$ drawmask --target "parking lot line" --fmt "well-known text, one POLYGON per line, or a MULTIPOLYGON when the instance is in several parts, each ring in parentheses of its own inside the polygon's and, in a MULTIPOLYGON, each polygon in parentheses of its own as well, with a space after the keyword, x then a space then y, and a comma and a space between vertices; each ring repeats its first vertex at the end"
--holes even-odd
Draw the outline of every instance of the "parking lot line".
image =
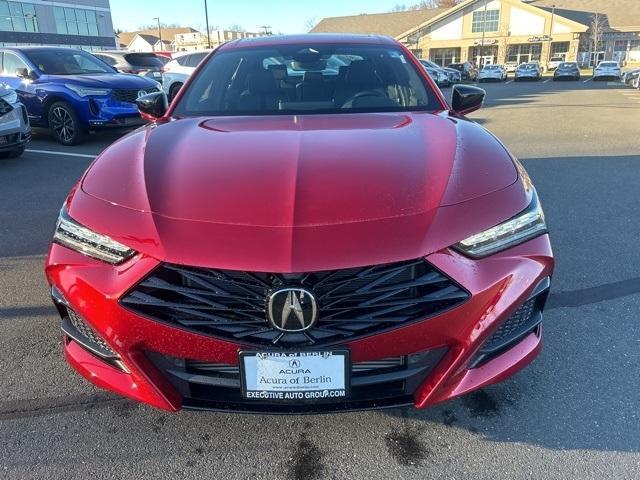
POLYGON ((586 83, 592 80, 592 78, 588 78, 588 79, 583 81, 583 83, 586 83))
POLYGON ((547 83, 551 81, 552 79, 551 78, 546 80, 542 83, 547 83))
POLYGON ((510 80, 505 83, 508 84, 515 82, 514 81, 514 80, 510 80))
POLYGON ((31 149, 26 149, 25 152, 32 153, 44 154, 53 155, 66 156, 86 158, 90 158, 92 159, 96 158, 96 155, 66 152, 58 151, 41 150, 31 149))

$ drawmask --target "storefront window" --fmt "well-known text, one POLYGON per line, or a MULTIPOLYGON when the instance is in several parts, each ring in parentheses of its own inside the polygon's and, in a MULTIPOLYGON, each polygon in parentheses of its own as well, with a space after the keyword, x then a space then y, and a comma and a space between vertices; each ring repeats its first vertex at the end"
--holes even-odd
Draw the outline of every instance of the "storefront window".
POLYGON ((28 32, 38 32, 38 23, 33 4, 0 0, 0 30, 5 31, 28 32))
POLYGON ((614 60, 621 62, 640 62, 640 39, 635 40, 619 40, 615 41, 614 46, 614 60))
POLYGON ((94 10, 70 8, 54 7, 54 15, 57 33, 74 35, 97 36, 99 35, 97 24, 97 16, 94 10))
POLYGON ((521 44, 509 45, 507 48, 507 62, 516 62, 519 64, 535 61, 539 61, 541 57, 541 51, 542 43, 534 43, 528 44, 521 44))
POLYGON ((460 62, 461 56, 461 48, 439 48, 435 49, 429 49, 429 59, 433 62, 441 66, 446 66, 452 63, 460 62))
POLYGON ((472 23, 472 33, 491 32, 497 32, 499 25, 499 10, 478 10, 473 12, 472 23))
POLYGON ((551 57, 561 57, 565 59, 569 52, 570 44, 569 42, 553 42, 551 46, 551 57))

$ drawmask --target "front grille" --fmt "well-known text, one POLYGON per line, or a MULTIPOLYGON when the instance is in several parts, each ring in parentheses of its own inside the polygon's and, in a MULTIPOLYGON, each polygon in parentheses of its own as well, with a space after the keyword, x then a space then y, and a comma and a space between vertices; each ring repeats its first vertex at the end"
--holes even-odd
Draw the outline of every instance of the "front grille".
POLYGON ((247 345, 278 347, 319 346, 340 343, 401 326, 436 315, 465 301, 470 295, 453 281, 424 260, 420 259, 390 264, 330 271, 290 274, 259 273, 187 267, 165 264, 158 267, 120 301, 125 307, 146 317, 194 332, 209 335, 247 345), (312 329, 297 333, 283 332, 273 328, 267 319, 266 300, 273 291, 284 287, 298 287, 312 292, 318 303, 318 320, 312 329))
POLYGON ((112 93, 112 98, 127 103, 135 103, 137 99, 141 96, 143 91, 148 94, 160 91, 157 88, 153 87, 152 88, 140 89, 114 89, 112 93))
POLYGON ((6 101, 4 99, 0 98, 0 116, 3 116, 13 110, 13 106, 6 101))
POLYGON ((235 365, 196 361, 172 357, 154 352, 146 352, 147 357, 177 390, 183 398, 182 407, 191 409, 228 410, 269 413, 313 413, 329 411, 378 408, 412 404, 415 391, 423 383, 447 352, 447 348, 439 348, 414 355, 395 357, 374 361, 353 363, 351 366, 350 397, 332 402, 318 402, 282 403, 265 400, 247 400, 242 397, 239 367, 235 365))

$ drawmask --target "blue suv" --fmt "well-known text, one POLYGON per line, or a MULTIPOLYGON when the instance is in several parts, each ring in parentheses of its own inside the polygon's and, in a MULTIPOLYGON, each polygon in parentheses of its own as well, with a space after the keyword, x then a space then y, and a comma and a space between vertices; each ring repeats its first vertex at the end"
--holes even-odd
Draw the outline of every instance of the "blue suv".
POLYGON ((2 64, 0 83, 5 83, 14 89, 27 110, 32 126, 49 128, 58 142, 64 145, 76 145, 83 141, 90 130, 118 127, 131 127, 143 124, 136 105, 137 98, 148 93, 160 91, 159 84, 153 80, 135 75, 118 73, 115 69, 88 53, 78 49, 55 47, 5 47, 0 49, 2 64))

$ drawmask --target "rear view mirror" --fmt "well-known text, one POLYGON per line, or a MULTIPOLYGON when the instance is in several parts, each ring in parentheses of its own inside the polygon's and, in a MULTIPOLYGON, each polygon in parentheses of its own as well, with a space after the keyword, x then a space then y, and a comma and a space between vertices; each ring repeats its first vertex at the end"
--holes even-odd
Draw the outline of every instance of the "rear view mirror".
POLYGON ((477 87, 466 85, 455 85, 453 88, 451 105, 453 111, 461 115, 465 115, 481 108, 487 91, 477 87))
POLYGON ((143 118, 149 121, 154 121, 164 116, 168 108, 168 100, 166 94, 163 92, 155 92, 139 97, 136 101, 137 105, 142 117, 143 118))
POLYGON ((30 71, 26 68, 17 68, 15 72, 16 76, 20 78, 32 80, 36 79, 37 77, 34 72, 30 71))

